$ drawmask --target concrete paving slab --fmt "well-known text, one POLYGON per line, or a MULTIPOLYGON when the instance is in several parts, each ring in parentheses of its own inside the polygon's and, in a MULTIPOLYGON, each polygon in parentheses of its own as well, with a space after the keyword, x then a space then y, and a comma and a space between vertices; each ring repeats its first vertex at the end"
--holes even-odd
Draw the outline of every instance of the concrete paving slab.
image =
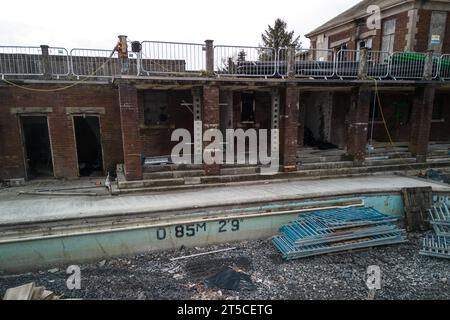
POLYGON ((153 194, 128 195, 101 197, 86 197, 80 196, 70 197, 30 196, 23 198, 19 196, 12 198, 0 198, 0 225, 94 217, 102 217, 113 215, 145 213, 192 209, 196 208, 224 206, 261 202, 268 202, 317 197, 360 194, 378 192, 397 192, 406 187, 424 187, 431 186, 434 191, 450 191, 450 187, 440 184, 417 179, 392 175, 317 180, 307 181, 265 182, 259 184, 216 187, 194 190, 185 190, 176 192, 153 194))

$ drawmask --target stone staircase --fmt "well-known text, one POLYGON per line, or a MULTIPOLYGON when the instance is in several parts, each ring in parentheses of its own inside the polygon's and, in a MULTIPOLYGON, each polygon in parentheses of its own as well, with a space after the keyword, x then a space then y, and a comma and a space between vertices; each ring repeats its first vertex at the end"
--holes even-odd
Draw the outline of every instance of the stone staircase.
POLYGON ((360 166, 355 167, 352 161, 347 160, 343 150, 334 150, 333 152, 309 153, 301 153, 298 158, 298 164, 297 171, 288 173, 280 172, 274 175, 260 175, 261 169, 257 166, 248 166, 242 165, 236 166, 224 165, 221 169, 221 175, 215 176, 206 176, 202 165, 168 165, 144 167, 144 179, 140 181, 125 181, 123 176, 119 175, 118 192, 122 193, 139 192, 157 192, 198 188, 202 188, 240 183, 254 183, 260 181, 273 181, 285 179, 305 180, 341 177, 364 176, 391 173, 417 172, 426 169, 431 168, 448 170, 450 166, 450 157, 446 150, 434 150, 429 153, 427 163, 416 163, 416 159, 408 151, 384 152, 375 152, 360 166))

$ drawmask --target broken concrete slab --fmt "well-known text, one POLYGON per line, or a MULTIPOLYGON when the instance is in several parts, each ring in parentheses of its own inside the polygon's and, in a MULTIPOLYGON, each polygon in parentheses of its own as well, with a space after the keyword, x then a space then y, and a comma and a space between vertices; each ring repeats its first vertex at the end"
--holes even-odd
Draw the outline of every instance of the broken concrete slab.
POLYGON ((33 282, 18 287, 12 288, 7 289, 7 290, 3 298, 3 300, 31 300, 33 296, 33 292, 35 288, 35 283, 33 282))

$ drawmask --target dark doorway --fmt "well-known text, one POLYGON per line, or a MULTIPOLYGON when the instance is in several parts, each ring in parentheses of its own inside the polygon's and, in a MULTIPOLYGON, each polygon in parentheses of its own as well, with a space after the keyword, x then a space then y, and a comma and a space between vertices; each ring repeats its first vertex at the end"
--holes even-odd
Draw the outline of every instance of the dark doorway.
POLYGON ((79 172, 80 176, 101 176, 103 173, 103 162, 102 153, 101 136, 99 118, 95 116, 74 116, 74 124, 77 149, 79 172))
POLYGON ((52 155, 49 137, 47 118, 44 116, 20 116, 21 120, 23 135, 24 147, 24 151, 27 175, 28 179, 53 176, 53 170, 52 155))

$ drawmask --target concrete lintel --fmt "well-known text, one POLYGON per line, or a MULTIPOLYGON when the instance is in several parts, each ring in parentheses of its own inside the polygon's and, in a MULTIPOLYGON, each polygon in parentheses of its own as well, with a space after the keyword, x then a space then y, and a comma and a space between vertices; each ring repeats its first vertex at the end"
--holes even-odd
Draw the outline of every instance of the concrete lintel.
POLYGON ((26 114, 41 113, 39 114, 46 113, 51 113, 53 112, 53 108, 49 107, 19 107, 15 108, 11 108, 10 111, 11 114, 26 114))
POLYGON ((105 108, 101 107, 97 108, 87 107, 66 107, 66 114, 99 114, 103 115, 106 113, 105 108))
POLYGON ((339 46, 343 44, 351 41, 351 38, 349 37, 338 41, 336 41, 330 44, 330 48, 334 48, 339 46))

